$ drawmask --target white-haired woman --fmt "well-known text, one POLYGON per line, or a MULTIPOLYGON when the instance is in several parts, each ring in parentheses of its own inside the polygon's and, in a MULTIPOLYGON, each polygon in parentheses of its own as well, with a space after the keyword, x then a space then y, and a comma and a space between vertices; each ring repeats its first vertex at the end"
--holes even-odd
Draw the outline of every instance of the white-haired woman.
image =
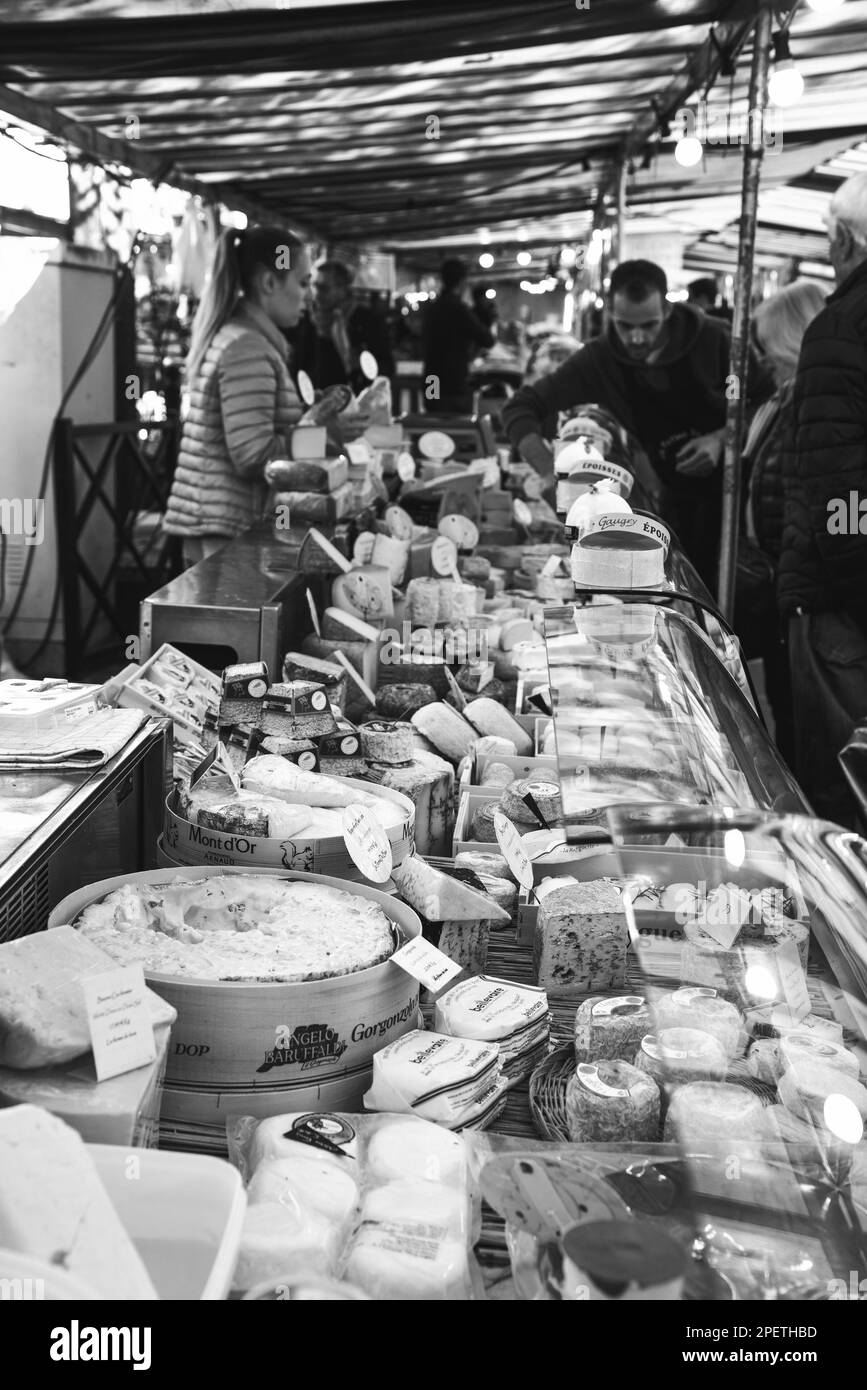
POLYGON ((754 315, 752 331, 753 345, 761 361, 772 373, 777 386, 774 395, 758 409, 751 424, 744 451, 745 489, 744 532, 741 540, 736 623, 747 657, 763 657, 766 691, 775 720, 777 745, 788 762, 794 759, 792 702, 785 626, 779 622, 775 594, 775 580, 781 552, 784 504, 782 467, 795 448, 794 380, 805 330, 825 304, 825 294, 815 283, 799 280, 761 303, 754 315))
POLYGON ((190 565, 209 555, 262 516, 268 493, 263 469, 270 460, 287 455, 287 432, 304 411, 288 371, 289 346, 283 331, 297 325, 306 301, 311 271, 307 252, 298 238, 280 226, 254 226, 242 231, 227 229, 218 242, 209 278, 194 321, 185 375, 189 401, 164 529, 183 538, 185 564, 190 565))

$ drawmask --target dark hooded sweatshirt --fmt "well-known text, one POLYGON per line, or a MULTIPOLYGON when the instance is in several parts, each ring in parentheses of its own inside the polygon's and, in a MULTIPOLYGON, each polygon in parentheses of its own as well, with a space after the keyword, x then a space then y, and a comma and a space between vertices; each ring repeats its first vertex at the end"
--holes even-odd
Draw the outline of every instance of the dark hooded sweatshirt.
MULTIPOLYGON (((674 472, 675 454, 689 439, 718 430, 725 424, 730 337, 727 325, 685 304, 675 305, 669 318, 667 341, 658 359, 651 364, 632 360, 610 324, 603 336, 584 345, 553 373, 530 386, 521 388, 503 409, 502 416, 510 440, 517 447, 528 434, 553 435, 558 413, 594 402, 608 408, 641 443, 664 483, 677 491, 690 491, 696 483, 674 472)), ((706 490, 708 480, 699 480, 706 490)))

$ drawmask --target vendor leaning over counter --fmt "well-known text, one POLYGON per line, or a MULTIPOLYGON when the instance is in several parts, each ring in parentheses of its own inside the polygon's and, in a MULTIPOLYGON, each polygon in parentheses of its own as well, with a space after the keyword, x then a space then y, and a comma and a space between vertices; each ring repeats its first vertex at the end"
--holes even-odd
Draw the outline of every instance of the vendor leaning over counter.
MULTIPOLYGON (((543 475, 553 474, 553 452, 545 436, 554 432, 558 413, 591 402, 607 407, 644 447, 659 481, 651 490, 705 581, 714 587, 721 514, 721 469, 729 376, 730 340, 727 325, 688 305, 667 301, 667 278, 662 268, 646 260, 622 262, 612 274, 603 336, 586 344, 554 372, 519 390, 503 409, 502 418, 511 442, 519 448, 524 458, 543 475)), ((753 370, 748 390, 758 399, 770 393, 772 384, 753 370)))
POLYGON ((254 226, 242 231, 228 229, 221 235, 193 327, 185 377, 189 403, 184 422, 177 466, 166 513, 165 530, 183 537, 184 562, 189 566, 211 554, 262 516, 268 495, 262 470, 270 460, 287 455, 287 433, 304 411, 288 371, 289 346, 283 331, 297 324, 305 304, 311 272, 307 252, 296 236, 280 226, 254 226))

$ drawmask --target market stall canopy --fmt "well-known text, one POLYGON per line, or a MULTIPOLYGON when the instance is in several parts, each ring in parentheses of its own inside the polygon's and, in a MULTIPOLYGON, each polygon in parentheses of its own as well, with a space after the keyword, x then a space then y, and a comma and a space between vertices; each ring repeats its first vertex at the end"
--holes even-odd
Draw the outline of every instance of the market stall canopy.
MULTIPOLYGON (((755 0, 611 0, 583 8, 556 0, 502 0, 495 6, 475 0, 368 0, 350 5, 279 0, 267 9, 246 0, 0 0, 0 110, 41 127, 92 157, 282 217, 331 241, 377 244, 407 254, 477 243, 480 226, 497 242, 557 243, 582 237, 621 157, 632 163, 628 203, 643 217, 680 201, 735 196, 740 182, 739 146, 707 146, 703 166, 687 171, 675 163, 664 123, 709 86, 708 116, 744 107, 755 0), (727 55, 734 59, 734 75, 717 81, 727 55)), ((803 101, 785 111, 781 154, 765 161, 765 187, 796 179, 867 134, 865 51, 866 0, 852 0, 824 15, 798 9, 791 30, 793 52, 808 82, 803 101)), ((710 219, 696 232, 719 226, 710 219)))

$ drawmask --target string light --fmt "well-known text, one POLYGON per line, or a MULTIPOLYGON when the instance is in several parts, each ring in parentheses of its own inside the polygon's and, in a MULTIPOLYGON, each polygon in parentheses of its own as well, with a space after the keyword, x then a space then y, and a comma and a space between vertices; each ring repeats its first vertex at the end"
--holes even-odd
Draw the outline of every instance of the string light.
POLYGON ((479 257, 479 265, 484 269, 490 269, 494 264, 494 256, 488 252, 484 252, 479 257))
POLYGON ((530 252, 526 251, 519 251, 516 256, 516 261, 519 266, 524 267, 528 267, 532 262, 532 256, 530 252))
POLYGON ((790 51, 788 33, 780 32, 773 36, 774 52, 774 67, 769 80, 769 101, 773 106, 786 107, 794 105, 799 101, 804 91, 804 79, 796 67, 790 51))
POLYGON ((682 136, 676 144, 674 152, 675 160, 682 166, 688 168, 693 167, 700 163, 704 154, 704 148, 701 141, 695 136, 682 136))

